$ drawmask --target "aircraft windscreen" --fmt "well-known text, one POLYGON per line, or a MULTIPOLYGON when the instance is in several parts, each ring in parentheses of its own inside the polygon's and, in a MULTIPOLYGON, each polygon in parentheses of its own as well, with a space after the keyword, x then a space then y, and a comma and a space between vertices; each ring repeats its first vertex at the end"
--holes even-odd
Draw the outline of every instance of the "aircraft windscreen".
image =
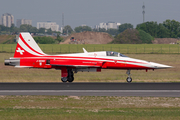
POLYGON ((119 53, 119 56, 124 57, 128 57, 124 55, 122 55, 124 54, 119 53))
POLYGON ((122 57, 128 57, 120 53, 111 51, 106 51, 107 56, 111 56, 122 57))

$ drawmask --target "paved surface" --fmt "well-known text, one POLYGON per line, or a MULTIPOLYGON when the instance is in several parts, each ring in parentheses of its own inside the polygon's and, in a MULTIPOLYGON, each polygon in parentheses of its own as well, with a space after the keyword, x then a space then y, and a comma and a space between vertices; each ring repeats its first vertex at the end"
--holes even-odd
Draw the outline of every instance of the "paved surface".
POLYGON ((143 96, 172 97, 180 97, 180 83, 129 83, 79 83, 0 83, 0 95, 63 95, 90 96, 143 96))

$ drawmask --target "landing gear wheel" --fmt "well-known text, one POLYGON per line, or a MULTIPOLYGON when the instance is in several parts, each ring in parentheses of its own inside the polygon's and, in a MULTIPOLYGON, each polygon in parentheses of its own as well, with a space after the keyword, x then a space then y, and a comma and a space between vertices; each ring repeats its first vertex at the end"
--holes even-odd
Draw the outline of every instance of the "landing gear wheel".
POLYGON ((61 75, 64 74, 63 78, 62 76, 61 78, 61 81, 64 83, 69 82, 73 82, 74 80, 74 74, 72 69, 62 68, 61 71, 62 72, 61 75), (66 74, 67 76, 64 75, 66 74))
POLYGON ((70 82, 73 82, 74 80, 74 75, 72 69, 68 69, 68 77, 67 75, 68 80, 66 81, 70 82))
POLYGON ((132 78, 131 77, 127 77, 127 79, 126 79, 128 83, 131 83, 132 82, 132 78))
POLYGON ((65 82, 63 83, 67 82, 68 78, 67 80, 67 77, 63 77, 61 78, 62 82, 65 82))
POLYGON ((132 81, 132 78, 130 77, 131 75, 130 74, 130 70, 127 70, 126 74, 128 75, 127 79, 125 80, 129 83, 133 82, 132 81))
POLYGON ((68 78, 68 82, 73 82, 74 81, 74 77, 72 76, 68 78))

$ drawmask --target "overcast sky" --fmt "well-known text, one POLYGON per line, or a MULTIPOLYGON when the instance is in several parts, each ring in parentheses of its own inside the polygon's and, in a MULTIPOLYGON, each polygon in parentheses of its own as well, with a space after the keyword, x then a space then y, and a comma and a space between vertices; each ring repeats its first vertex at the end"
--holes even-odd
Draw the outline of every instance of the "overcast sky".
POLYGON ((36 26, 37 22, 43 22, 50 21, 55 22, 61 26, 62 26, 62 13, 64 13, 64 25, 69 25, 73 28, 85 24, 94 28, 94 26, 102 22, 107 22, 112 21, 112 22, 129 23, 133 24, 135 28, 136 25, 143 22, 142 7, 144 1, 145 7, 145 21, 156 21, 159 23, 161 23, 167 19, 173 19, 180 22, 180 0, 0 0, 0 16, 5 13, 9 13, 13 15, 15 19, 15 25, 16 23, 16 19, 32 19, 32 26, 36 26))

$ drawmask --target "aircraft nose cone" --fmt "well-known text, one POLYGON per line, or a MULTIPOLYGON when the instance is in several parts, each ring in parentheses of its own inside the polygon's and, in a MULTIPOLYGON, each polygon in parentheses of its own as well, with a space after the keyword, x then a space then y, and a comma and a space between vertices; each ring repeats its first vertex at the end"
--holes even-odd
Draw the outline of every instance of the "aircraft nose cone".
POLYGON ((168 68, 172 68, 172 66, 165 65, 157 63, 151 62, 152 67, 156 69, 161 69, 168 68))

